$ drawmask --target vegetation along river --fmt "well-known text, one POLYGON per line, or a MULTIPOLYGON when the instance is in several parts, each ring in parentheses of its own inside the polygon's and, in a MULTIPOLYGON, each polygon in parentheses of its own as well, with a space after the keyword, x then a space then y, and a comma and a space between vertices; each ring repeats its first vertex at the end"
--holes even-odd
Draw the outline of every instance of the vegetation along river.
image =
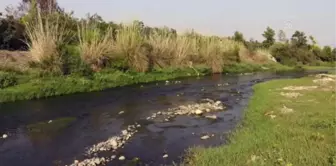
POLYGON ((234 129, 241 119, 245 108, 252 93, 252 86, 256 83, 279 78, 295 78, 305 76, 312 72, 291 72, 289 73, 261 73, 246 75, 215 75, 196 78, 188 78, 122 87, 98 92, 61 96, 40 100, 22 101, 0 104, 0 135, 6 134, 6 138, 0 139, 0 165, 7 166, 33 166, 64 165, 92 163, 111 165, 124 165, 132 163, 139 165, 168 165, 181 162, 186 151, 189 147, 200 146, 208 147, 225 144, 228 133, 234 129))

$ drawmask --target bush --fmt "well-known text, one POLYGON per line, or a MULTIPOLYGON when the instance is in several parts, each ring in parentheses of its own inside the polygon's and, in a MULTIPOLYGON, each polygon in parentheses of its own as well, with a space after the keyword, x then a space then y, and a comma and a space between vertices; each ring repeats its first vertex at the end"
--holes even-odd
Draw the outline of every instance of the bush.
POLYGON ((0 87, 1 89, 16 85, 17 85, 18 81, 18 79, 15 74, 11 73, 4 72, 0 72, 0 87))
POLYGON ((25 37, 25 29, 23 24, 11 17, 6 17, 8 18, 0 18, 0 49, 13 50, 25 50, 27 49, 27 45, 24 43, 25 37))

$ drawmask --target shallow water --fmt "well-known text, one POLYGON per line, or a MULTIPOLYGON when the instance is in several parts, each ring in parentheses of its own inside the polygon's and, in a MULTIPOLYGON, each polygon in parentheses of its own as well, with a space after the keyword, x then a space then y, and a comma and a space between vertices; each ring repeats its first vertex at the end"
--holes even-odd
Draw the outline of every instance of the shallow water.
POLYGON ((220 145, 226 143, 226 135, 235 127, 242 117, 242 113, 248 102, 249 98, 252 94, 252 86, 256 83, 278 78, 292 78, 304 76, 309 73, 284 73, 280 74, 264 73, 249 75, 217 75, 195 78, 178 79, 182 83, 175 84, 172 80, 168 86, 163 82, 129 86, 107 90, 100 92, 86 93, 56 97, 42 100, 22 101, 11 103, 0 104, 0 134, 7 133, 9 138, 0 139, 0 166, 42 166, 71 164, 75 159, 82 160, 87 147, 106 140, 110 137, 118 134, 124 129, 136 122, 142 125, 139 131, 120 149, 116 153, 108 152, 97 154, 101 156, 122 155, 126 157, 125 161, 114 160, 106 165, 122 165, 136 157, 140 159, 142 165, 167 165, 180 162, 184 153, 189 147, 200 146, 208 147, 220 145), (158 122, 145 119, 152 113, 190 103, 196 103, 205 98, 222 101, 227 108, 223 111, 215 113, 220 119, 214 120, 199 117, 185 116, 178 116, 168 122, 158 122), (64 117, 76 117, 75 121, 60 130, 49 132, 33 133, 28 129, 27 125, 64 117), (216 135, 204 141, 199 138, 205 134, 216 135), (162 157, 166 152, 170 157, 163 159, 162 157), (225 83, 229 85, 217 86, 225 83), (121 110, 124 114, 118 115, 121 110))

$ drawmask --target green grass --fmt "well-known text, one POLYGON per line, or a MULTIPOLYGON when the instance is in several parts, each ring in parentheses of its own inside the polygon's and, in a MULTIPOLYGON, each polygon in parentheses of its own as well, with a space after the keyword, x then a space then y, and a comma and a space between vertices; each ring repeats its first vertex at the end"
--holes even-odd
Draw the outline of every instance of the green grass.
MULTIPOLYGON (((157 70, 150 73, 127 72, 123 72, 116 70, 108 70, 95 73, 91 77, 69 76, 50 76, 46 77, 24 76, 20 75, 20 84, 2 89, 0 89, 0 102, 9 102, 13 101, 22 100, 36 99, 62 95, 71 94, 82 92, 87 92, 98 91, 110 88, 128 85, 142 83, 146 83, 154 81, 160 81, 177 78, 191 76, 196 76, 197 74, 194 69, 173 69, 157 70)), ((198 72, 202 75, 209 74, 210 70, 203 68, 197 68, 198 72)))
POLYGON ((186 160, 187 164, 193 166, 212 166, 216 165, 231 166, 246 166, 253 165, 258 166, 262 165, 295 166, 313 166, 336 165, 335 134, 335 98, 334 83, 331 83, 332 89, 324 91, 320 88, 313 90, 298 91, 303 95, 294 99, 280 95, 281 92, 285 92, 282 88, 288 86, 305 86, 314 85, 312 76, 307 78, 295 79, 275 80, 254 86, 254 94, 245 112, 244 119, 238 129, 230 135, 230 143, 219 147, 211 148, 204 148, 198 147, 191 150, 186 160), (283 106, 295 110, 290 113, 283 113, 280 111, 283 106), (272 120, 269 114, 277 116, 272 120))

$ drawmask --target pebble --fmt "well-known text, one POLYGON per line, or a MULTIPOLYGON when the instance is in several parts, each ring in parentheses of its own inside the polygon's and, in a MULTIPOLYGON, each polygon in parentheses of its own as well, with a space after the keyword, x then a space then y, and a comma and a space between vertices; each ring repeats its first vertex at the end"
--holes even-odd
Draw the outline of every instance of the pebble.
POLYGON ((52 120, 49 120, 48 123, 52 123, 52 120))
POLYGON ((112 155, 111 157, 111 161, 112 160, 116 158, 116 155, 112 155))
POLYGON ((120 111, 119 114, 119 115, 124 113, 124 111, 120 111))
POLYGON ((80 162, 78 160, 74 160, 74 163, 77 164, 80 162))
POLYGON ((204 140, 211 138, 207 135, 204 136, 202 136, 201 139, 204 140))
POLYGON ((9 136, 7 134, 3 134, 2 138, 5 139, 9 136))
POLYGON ((124 156, 120 156, 119 159, 120 160, 125 160, 125 157, 124 156))
POLYGON ((195 114, 198 115, 204 114, 202 113, 204 112, 198 109, 196 111, 195 109, 195 114))
POLYGON ((128 133, 128 131, 126 130, 122 130, 122 135, 127 135, 128 133))
POLYGON ((217 119, 217 116, 216 115, 208 115, 204 117, 211 119, 215 119, 213 120, 217 119))
POLYGON ((167 158, 168 156, 168 154, 164 154, 163 157, 163 158, 167 158))
POLYGON ((136 127, 138 127, 138 128, 142 126, 139 124, 138 123, 136 127))

